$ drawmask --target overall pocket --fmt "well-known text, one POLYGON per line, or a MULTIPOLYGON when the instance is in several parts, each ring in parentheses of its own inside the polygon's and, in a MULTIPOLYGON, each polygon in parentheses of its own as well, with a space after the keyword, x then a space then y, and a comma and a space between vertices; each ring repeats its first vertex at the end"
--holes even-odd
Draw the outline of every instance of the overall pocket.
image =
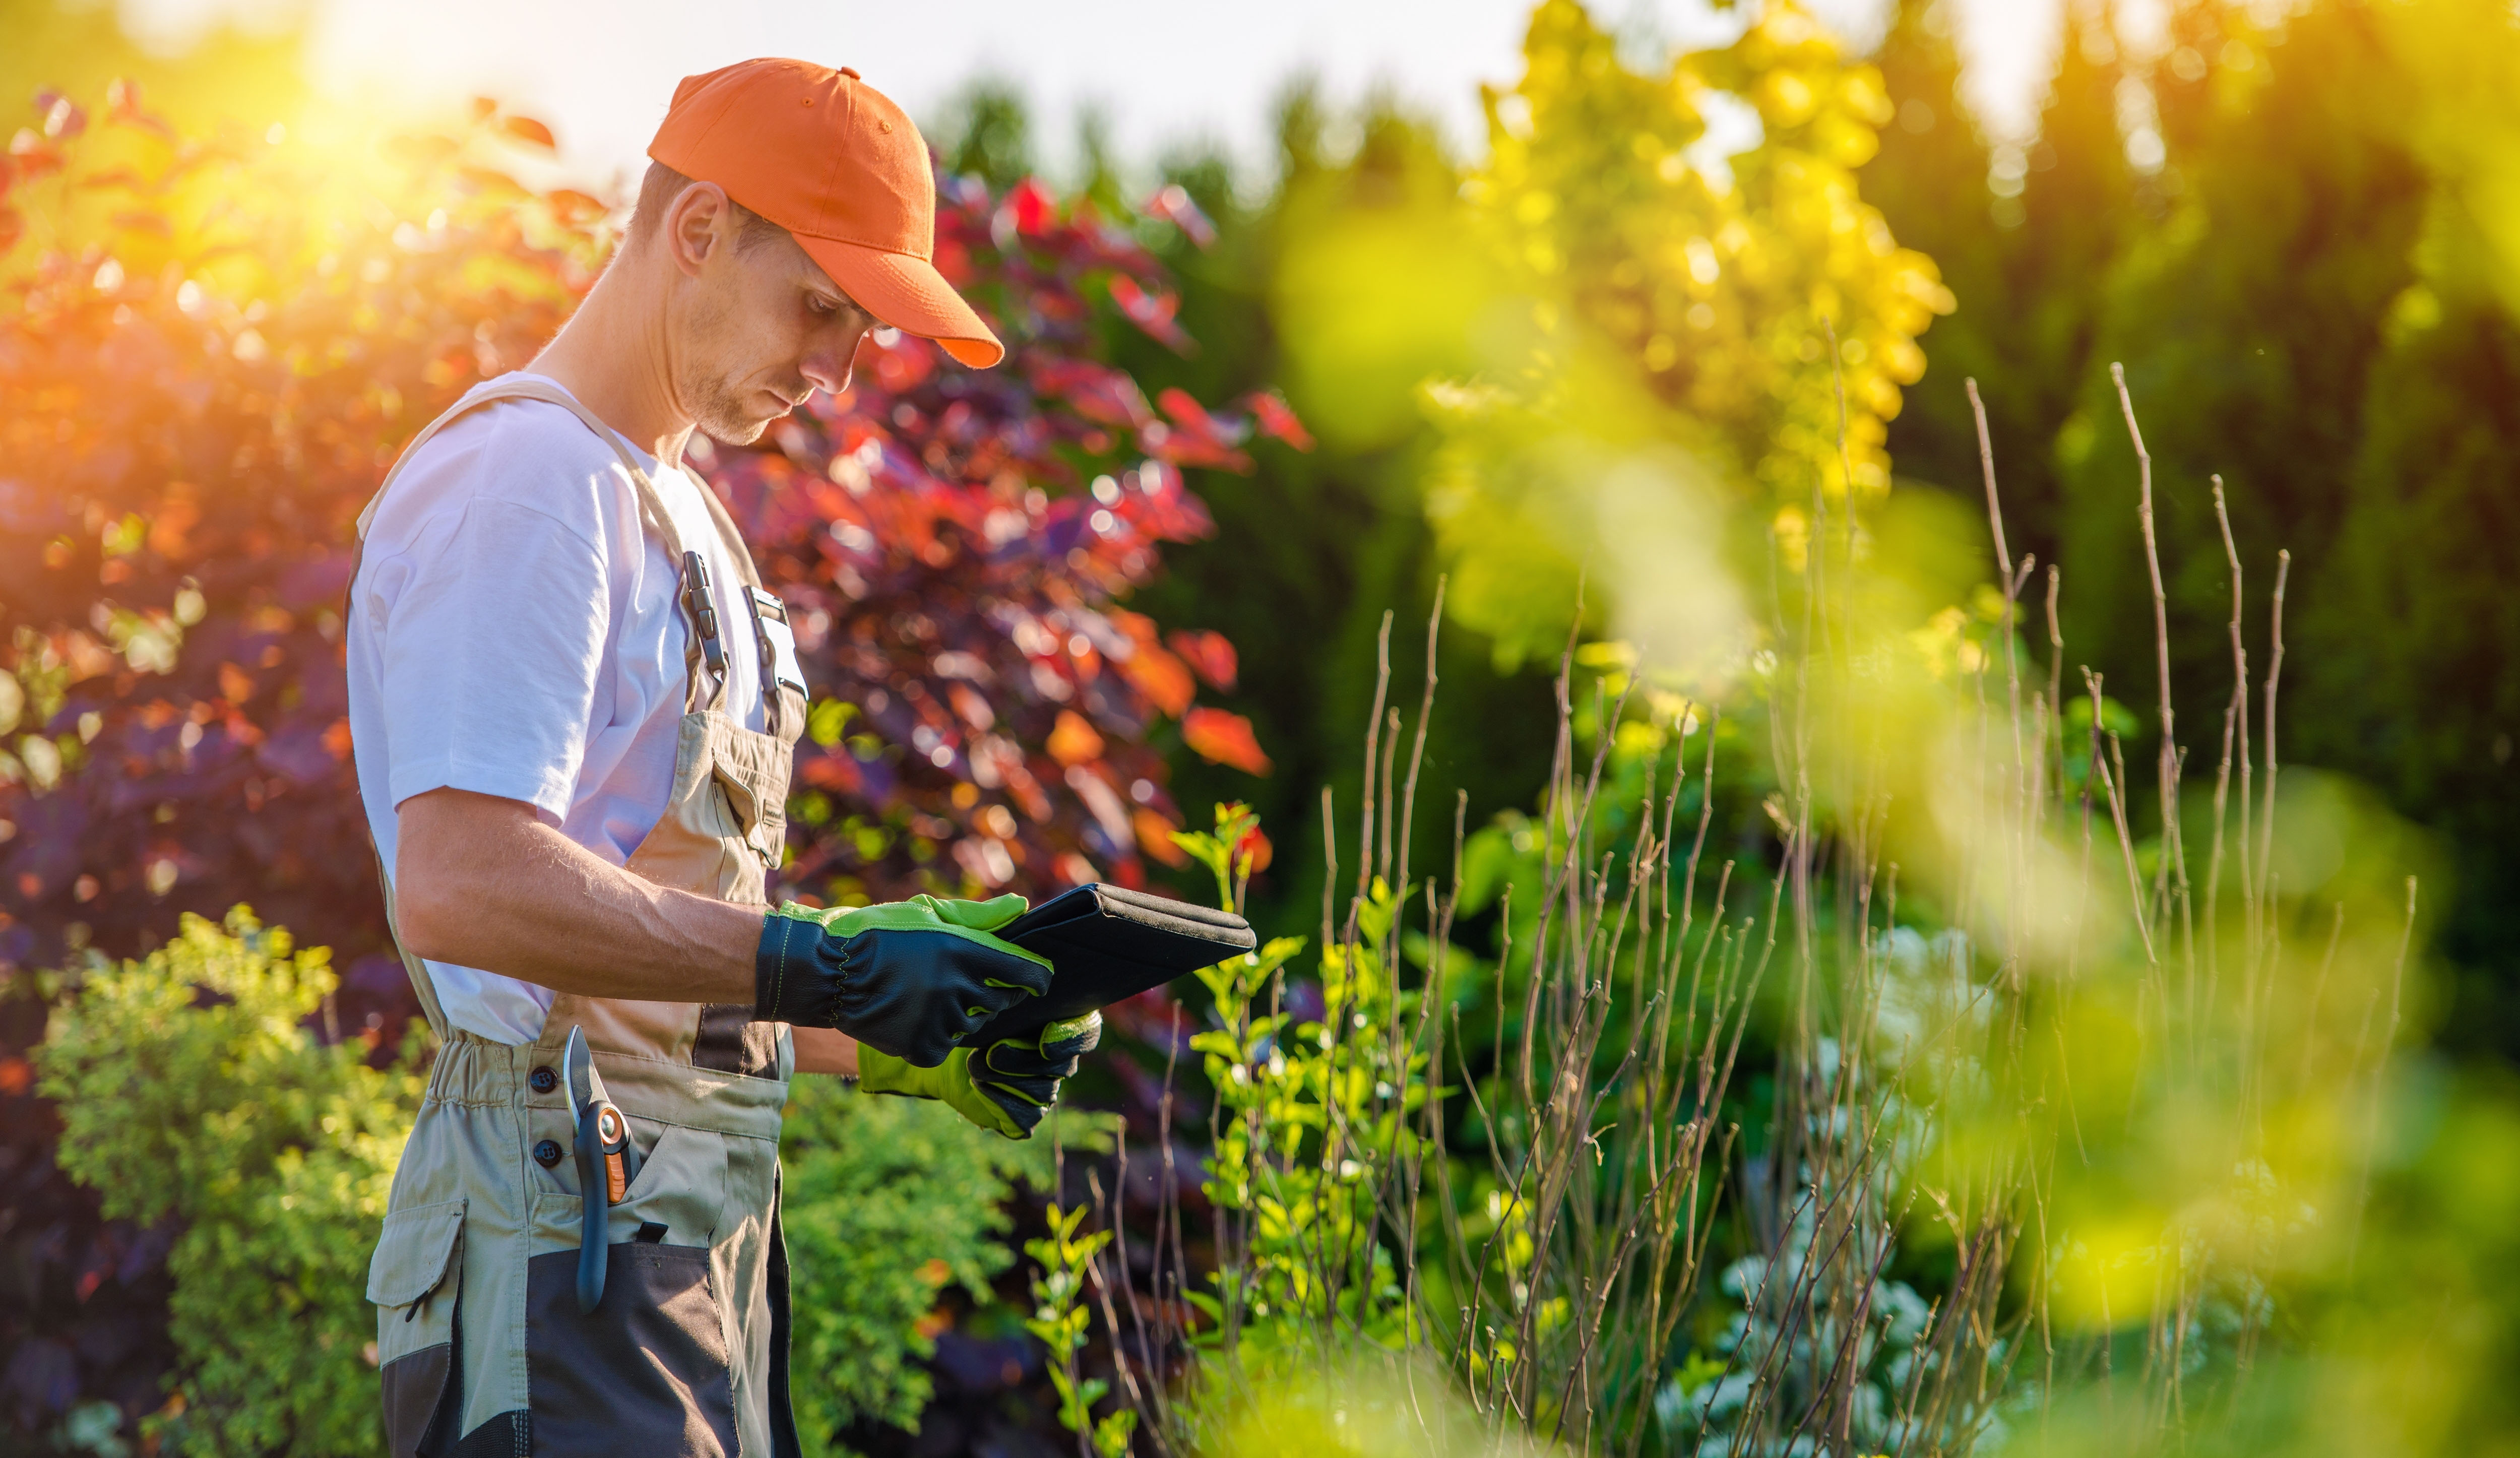
POLYGON ((467 1202, 459 1200, 416 1207, 387 1214, 371 1265, 366 1299, 379 1307, 378 1352, 388 1451, 398 1458, 410 1458, 431 1446, 432 1430, 451 1420, 456 1406, 456 1312, 461 1289, 461 1250, 467 1202))
MULTIPOLYGON (((706 1247, 713 1245, 727 1198, 727 1151, 724 1136, 680 1125, 663 1125, 646 1153, 622 1199, 611 1207, 608 1224, 609 1241, 706 1247)), ((635 1140, 645 1119, 630 1119, 635 1140)))
POLYGON ((723 1458, 739 1451, 730 1357, 710 1246, 725 1203, 726 1154, 721 1136, 667 1124, 651 1147, 623 1200, 609 1212, 605 1292, 595 1312, 580 1313, 576 1300, 578 1198, 547 1196, 535 1201, 536 1244, 546 1249, 527 1262, 527 1378, 534 1451, 539 1455, 651 1454, 723 1458), (564 1226, 568 1249, 548 1249, 564 1226))

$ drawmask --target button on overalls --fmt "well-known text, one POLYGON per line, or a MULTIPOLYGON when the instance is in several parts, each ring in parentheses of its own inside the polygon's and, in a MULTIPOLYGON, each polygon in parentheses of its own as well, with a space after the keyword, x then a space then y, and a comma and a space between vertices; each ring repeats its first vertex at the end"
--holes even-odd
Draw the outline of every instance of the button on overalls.
MULTIPOLYGON (((377 1306, 386 1435, 393 1455, 787 1455, 798 1451, 787 1391, 788 1278, 779 1218, 778 1136, 794 1056, 785 1025, 752 1023, 750 1007, 556 995, 536 1044, 509 1047, 448 1026, 422 959, 402 957, 440 1047, 394 1181, 366 1294, 377 1306), (570 1027, 582 1027, 611 1100, 629 1118, 637 1173, 608 1214, 608 1277, 600 1305, 581 1315, 574 1293, 582 1215, 562 1052, 570 1027)), ((476 389, 415 438, 401 462, 456 417, 499 399, 532 399, 565 407, 617 451, 636 487, 643 520, 681 565, 689 680, 669 804, 626 865, 648 881, 743 904, 766 903, 766 873, 780 858, 792 752, 807 707, 786 640, 785 610, 765 592, 734 524, 710 492, 700 491, 742 580, 729 595, 752 613, 762 648, 766 734, 730 715, 720 622, 727 607, 628 449, 568 393, 540 379, 512 377, 476 389)))

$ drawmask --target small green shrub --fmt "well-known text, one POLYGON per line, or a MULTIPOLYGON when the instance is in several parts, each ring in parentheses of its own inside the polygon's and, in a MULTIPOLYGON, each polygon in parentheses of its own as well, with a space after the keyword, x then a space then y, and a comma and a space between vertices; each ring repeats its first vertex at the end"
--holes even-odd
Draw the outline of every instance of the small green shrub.
POLYGON ((75 997, 55 1012, 36 1061, 65 1122, 59 1159, 71 1177, 100 1191, 107 1217, 183 1225, 167 1262, 175 1283, 169 1321, 180 1360, 170 1417, 153 1420, 168 1450, 203 1454, 373 1454, 382 1444, 365 1270, 423 1082, 407 1064, 382 1072, 365 1066, 361 1041, 325 1046, 304 1025, 337 983, 325 949, 294 950, 286 931, 263 928, 241 906, 220 927, 188 915, 174 940, 138 962, 90 964, 75 997))
POLYGON ((991 1300, 990 1279, 1012 1263, 1012 1253, 1000 1239, 1012 1227, 1005 1207, 1018 1179, 1045 1190, 1052 1188, 1053 1144, 1047 1135, 1019 1144, 975 1127, 939 1103, 861 1096, 827 1078, 802 1078, 796 1084, 783 1138, 785 1188, 783 1217, 792 1272, 791 1391, 800 1434, 809 1453, 846 1453, 834 1435, 863 1418, 915 1431, 932 1389, 922 1361, 934 1353, 934 1339, 922 1325, 947 1285, 959 1285, 980 1303, 991 1300))

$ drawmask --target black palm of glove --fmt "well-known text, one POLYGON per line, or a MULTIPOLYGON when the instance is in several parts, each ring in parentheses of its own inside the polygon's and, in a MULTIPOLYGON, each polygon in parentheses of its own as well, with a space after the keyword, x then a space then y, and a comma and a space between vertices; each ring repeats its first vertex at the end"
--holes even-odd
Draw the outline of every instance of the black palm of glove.
POLYGON ((936 1068, 971 1031, 1021 998, 1046 992, 1053 977, 1049 962, 988 934, 1024 912, 1023 897, 1009 894, 984 903, 922 896, 906 902, 818 911, 789 903, 768 914, 756 954, 756 1019, 837 1029, 915 1068, 936 1068))
POLYGON ((1053 1024, 1042 1030, 1037 1043, 1011 1039, 994 1043, 975 1054, 971 1074, 973 1085, 1011 1117, 1026 1137, 1058 1098, 1059 1082, 1077 1071, 1081 1056, 1097 1049, 1103 1025, 1098 1012, 1078 1019, 1053 1024))
POLYGON ((866 1046, 858 1050, 860 1087, 864 1092, 941 1100, 970 1122, 1012 1139, 1027 1139, 1057 1099, 1059 1081, 1075 1072, 1081 1056, 1097 1047, 1102 1025, 1099 1012, 1048 1025, 1034 1039, 998 1041, 982 1049, 957 1049, 937 1068, 916 1068, 866 1046))

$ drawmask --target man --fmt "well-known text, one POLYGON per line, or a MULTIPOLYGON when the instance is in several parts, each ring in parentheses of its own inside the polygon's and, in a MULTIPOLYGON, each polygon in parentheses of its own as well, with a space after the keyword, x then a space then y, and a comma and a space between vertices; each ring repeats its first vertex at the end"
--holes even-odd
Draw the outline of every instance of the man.
POLYGON ((366 512, 348 616, 347 657, 357 770, 404 959, 440 1046, 371 1269, 389 1448, 396 1454, 787 1454, 798 1450, 786 1393, 787 1274, 779 1224, 777 1136, 791 1072, 854 1075, 867 1090, 942 1099, 981 1125, 1023 1138, 1099 1034, 1099 1019, 1055 1026, 1032 1045, 957 1046, 997 1012, 1049 986, 1049 963, 991 935, 1023 902, 915 901, 834 913, 767 904, 766 877, 779 863, 791 754, 808 704, 785 617, 721 506, 679 463, 692 430, 746 443, 816 391, 845 389, 860 338, 878 322, 929 338, 974 368, 996 364, 1002 346, 932 267, 933 191, 926 148, 906 114, 847 69, 758 60, 687 80, 677 89, 622 248, 580 309, 527 371, 483 384, 416 438, 366 512))

